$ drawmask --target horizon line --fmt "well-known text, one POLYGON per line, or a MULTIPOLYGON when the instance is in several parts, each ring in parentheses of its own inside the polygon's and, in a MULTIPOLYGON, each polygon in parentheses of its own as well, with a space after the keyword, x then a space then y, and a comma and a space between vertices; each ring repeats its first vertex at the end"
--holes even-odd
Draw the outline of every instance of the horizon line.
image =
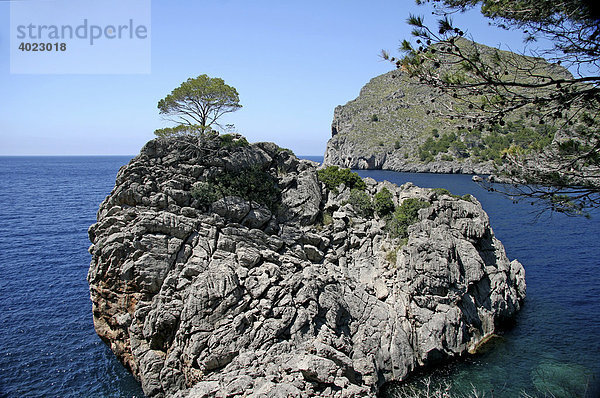
MULTIPOLYGON (((108 157, 115 156, 124 157, 129 156, 134 157, 138 154, 0 154, 0 157, 108 157)), ((300 157, 323 157, 323 155, 294 155, 300 157)))

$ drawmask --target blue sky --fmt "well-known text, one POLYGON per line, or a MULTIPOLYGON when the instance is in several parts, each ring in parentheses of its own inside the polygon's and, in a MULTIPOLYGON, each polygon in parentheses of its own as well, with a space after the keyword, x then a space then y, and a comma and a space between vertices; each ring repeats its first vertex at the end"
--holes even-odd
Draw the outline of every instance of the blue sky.
MULTIPOLYGON (((0 155, 134 155, 153 135, 153 130, 170 125, 158 115, 157 102, 186 79, 205 73, 212 77, 220 77, 238 90, 243 108, 227 116, 224 122, 231 123, 252 142, 272 141, 301 155, 322 155, 329 136, 334 107, 356 98, 361 87, 373 77, 391 70, 391 65, 377 57, 381 49, 395 50, 402 39, 410 36, 410 29, 405 22, 410 13, 424 15, 431 23, 435 20, 426 6, 416 6, 412 0, 341 1, 223 0, 172 1, 156 0, 151 3, 151 73, 144 74, 10 74, 10 1, 0 1, 0 151, 0 155)), ((503 43, 514 50, 522 49, 521 34, 494 29, 476 11, 453 18, 481 43, 497 46, 503 43)), ((117 53, 110 58, 117 62, 125 56, 117 53)))

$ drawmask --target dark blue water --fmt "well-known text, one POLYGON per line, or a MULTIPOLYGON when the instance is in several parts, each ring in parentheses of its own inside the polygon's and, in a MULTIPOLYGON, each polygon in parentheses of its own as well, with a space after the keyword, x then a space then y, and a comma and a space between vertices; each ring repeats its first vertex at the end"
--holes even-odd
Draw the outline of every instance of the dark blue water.
MULTIPOLYGON (((58 157, 0 158, 0 397, 143 397, 138 385, 94 333, 86 276, 89 263, 87 229, 94 221, 98 205, 113 187, 118 168, 130 160, 125 157, 58 157)), ((542 218, 535 222, 535 208, 522 204, 515 205, 504 197, 481 190, 468 176, 390 173, 378 171, 363 171, 361 175, 400 183, 411 181, 418 185, 446 188, 457 194, 471 193, 479 199, 488 213, 497 236, 502 240, 511 259, 518 258, 526 267, 529 296, 515 326, 490 353, 437 371, 444 380, 451 380, 457 390, 470 388, 471 383, 481 390, 493 391, 493 397, 511 397, 523 390, 533 393, 550 389, 558 397, 581 396, 586 381, 600 370, 600 212, 594 212, 591 220, 558 216, 542 218)))
POLYGON ((140 387, 96 335, 93 327, 86 275, 89 265, 87 228, 94 222, 98 206, 114 185, 116 173, 130 159, 125 157, 0 157, 0 397, 143 397, 140 387))

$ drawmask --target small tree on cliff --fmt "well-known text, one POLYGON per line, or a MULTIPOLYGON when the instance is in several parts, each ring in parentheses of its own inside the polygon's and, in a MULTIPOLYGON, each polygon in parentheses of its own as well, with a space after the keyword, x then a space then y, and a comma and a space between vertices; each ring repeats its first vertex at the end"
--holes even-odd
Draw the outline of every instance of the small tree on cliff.
MULTIPOLYGON (((214 126, 223 127, 217 122, 224 114, 236 111, 243 106, 239 102, 239 95, 236 89, 226 84, 223 79, 210 77, 204 74, 194 78, 190 78, 158 102, 159 114, 167 116, 167 119, 186 127, 186 131, 196 130, 202 132, 209 130, 214 126)), ((159 129, 155 133, 160 136, 170 135, 164 131, 172 129, 159 129)))

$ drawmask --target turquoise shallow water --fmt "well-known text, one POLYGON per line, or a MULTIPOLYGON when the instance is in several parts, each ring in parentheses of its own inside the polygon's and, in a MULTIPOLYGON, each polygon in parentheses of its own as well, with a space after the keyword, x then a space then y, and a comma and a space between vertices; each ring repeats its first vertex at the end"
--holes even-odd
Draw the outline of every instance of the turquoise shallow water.
MULTIPOLYGON (((143 393, 136 382, 118 362, 94 332, 86 276, 89 263, 87 229, 94 221, 99 204, 112 188, 118 168, 129 162, 127 157, 0 157, 0 326, 0 397, 142 397, 143 393)), ((424 186, 446 188, 457 194, 471 193, 479 199, 488 213, 497 236, 502 240, 511 259, 517 258, 526 266, 528 293, 526 305, 517 318, 516 326, 487 354, 434 371, 441 380, 451 380, 459 391, 470 389, 471 383, 480 389, 494 392, 492 397, 514 397, 521 390, 532 392, 551 390, 557 396, 582 396, 585 382, 600 370, 600 212, 595 212, 591 220, 568 218, 560 215, 536 221, 530 205, 513 205, 510 200, 482 190, 466 176, 452 175, 408 174, 376 171, 361 171, 360 175, 402 183, 408 181, 424 186)))

